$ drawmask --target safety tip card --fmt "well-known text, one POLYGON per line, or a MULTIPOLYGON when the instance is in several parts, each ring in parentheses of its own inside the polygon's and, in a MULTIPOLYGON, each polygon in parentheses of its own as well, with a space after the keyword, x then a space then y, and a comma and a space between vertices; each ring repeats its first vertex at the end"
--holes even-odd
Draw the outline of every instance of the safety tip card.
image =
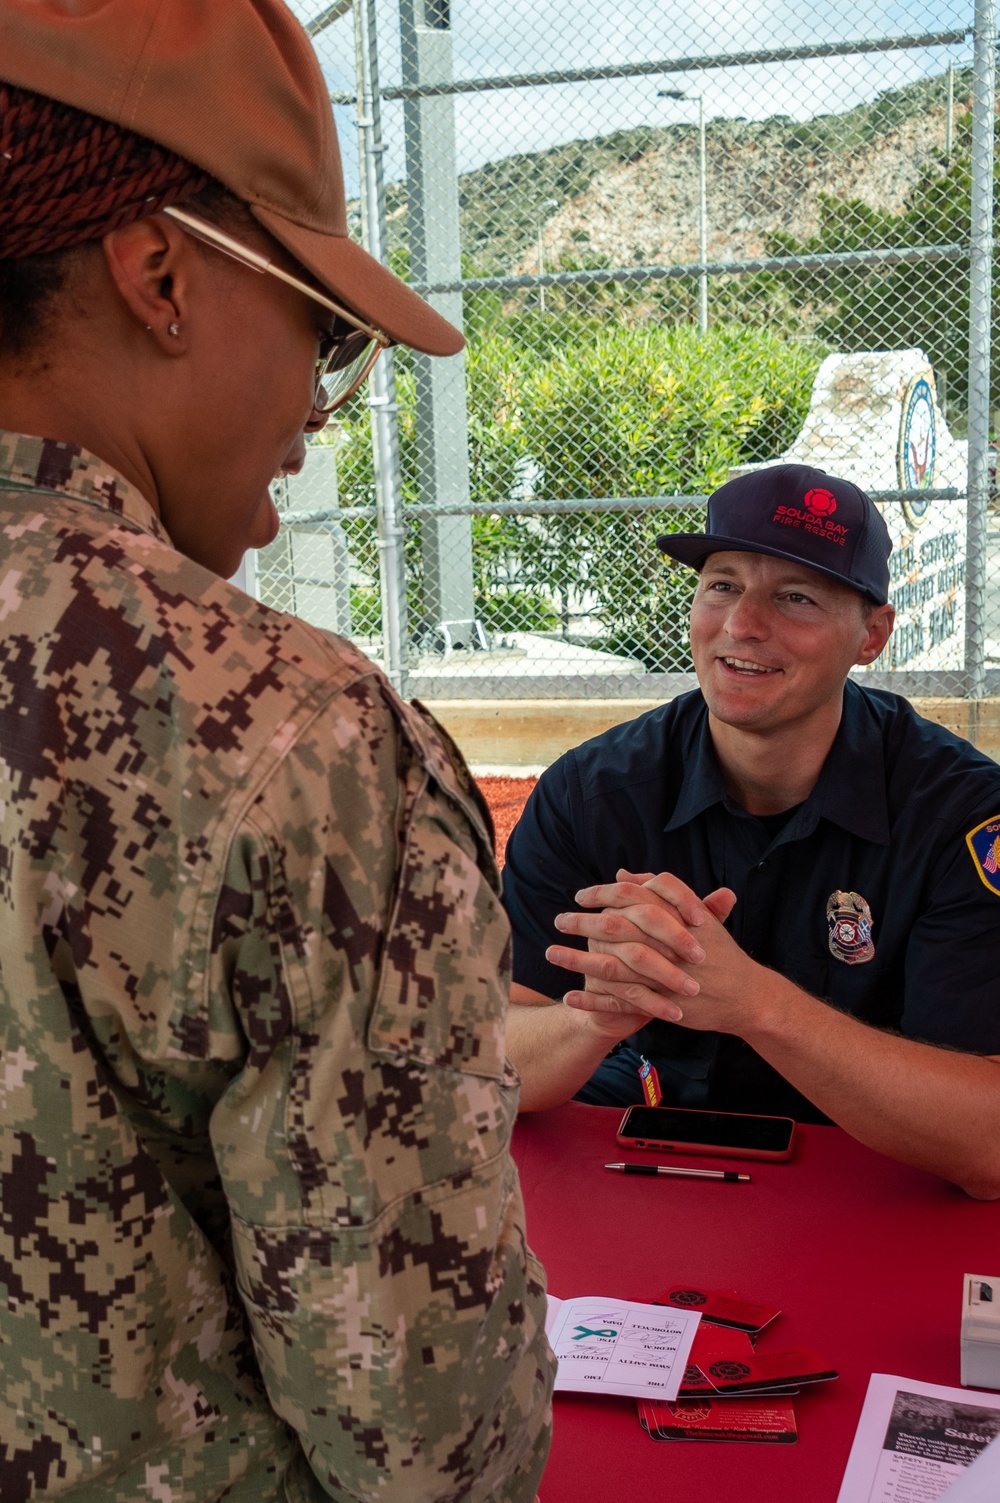
POLYGON ((928 1503, 962 1497, 994 1501, 1000 1497, 1000 1451, 990 1444, 1000 1436, 1000 1394, 928 1384, 884 1374, 872 1374, 837 1503, 928 1503))
POLYGON ((558 1366, 554 1389, 565 1392, 591 1392, 668 1400, 676 1399, 700 1320, 700 1314, 649 1304, 586 1296, 561 1301, 549 1295, 546 1329, 558 1366))

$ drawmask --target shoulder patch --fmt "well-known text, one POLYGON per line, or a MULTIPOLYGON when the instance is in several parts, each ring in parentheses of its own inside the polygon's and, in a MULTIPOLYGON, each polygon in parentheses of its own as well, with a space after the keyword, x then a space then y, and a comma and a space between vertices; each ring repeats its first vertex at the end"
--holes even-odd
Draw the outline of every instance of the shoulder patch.
POLYGON ((995 894, 1000 898, 1000 815, 986 820, 967 833, 966 840, 977 872, 982 882, 995 894))

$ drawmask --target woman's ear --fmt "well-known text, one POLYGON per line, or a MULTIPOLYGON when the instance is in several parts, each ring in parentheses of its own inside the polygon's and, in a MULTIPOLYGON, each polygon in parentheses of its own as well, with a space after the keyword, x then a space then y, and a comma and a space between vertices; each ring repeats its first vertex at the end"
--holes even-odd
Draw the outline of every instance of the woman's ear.
POLYGON ((176 356, 186 352, 188 321, 190 317, 191 268, 194 250, 189 238, 165 216, 158 215, 132 222, 103 236, 102 247, 108 271, 126 307, 166 354, 176 356))

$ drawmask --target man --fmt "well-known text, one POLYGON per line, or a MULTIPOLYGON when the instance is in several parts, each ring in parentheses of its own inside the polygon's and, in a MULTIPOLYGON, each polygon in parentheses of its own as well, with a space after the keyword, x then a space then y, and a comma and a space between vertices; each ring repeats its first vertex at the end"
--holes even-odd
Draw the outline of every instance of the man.
POLYGON ((701 688, 571 751, 541 778, 508 845, 504 887, 516 948, 508 1049, 523 1078, 522 1109, 540 1109, 570 1097, 618 1105, 642 1100, 637 1071, 644 1055, 657 1067, 665 1104, 832 1119, 870 1146, 948 1177, 979 1197, 1000 1196, 1000 1007, 996 983, 1000 892, 993 842, 1000 831, 1000 768, 965 742, 918 717, 903 699, 846 682, 850 667, 875 661, 891 633, 887 528, 868 498, 853 485, 802 465, 787 464, 731 480, 710 498, 706 534, 661 537, 661 550, 700 571, 691 613, 691 648, 701 688), (579 977, 559 1004, 566 969, 579 977))
POLYGON ((508 1148, 518 1091, 504 1052, 508 935, 484 812, 436 733, 348 643, 263 607, 226 583, 244 550, 271 542, 278 526, 268 482, 303 462, 303 436, 352 395, 381 347, 404 341, 432 355, 458 352, 462 336, 350 240, 328 88, 302 29, 279 0, 0 0, 0 659, 0 1277, 4 1296, 0 1495, 6 1503, 67 1495, 86 1503, 350 1500, 532 1503, 547 1452, 553 1363, 544 1335, 544 1278, 525 1241, 523 1203, 508 1148))

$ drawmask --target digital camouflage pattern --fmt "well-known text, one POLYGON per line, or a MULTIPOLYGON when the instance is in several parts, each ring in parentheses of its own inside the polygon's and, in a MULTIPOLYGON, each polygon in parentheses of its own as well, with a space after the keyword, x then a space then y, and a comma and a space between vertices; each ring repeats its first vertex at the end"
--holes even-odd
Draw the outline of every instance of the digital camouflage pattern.
POLYGON ((146 500, 101 462, 66 444, 0 433, 0 1344, 0 1499, 61 1496, 104 1503, 293 1500, 533 1500, 548 1447, 553 1360, 544 1336, 544 1274, 525 1243, 522 1199, 508 1147, 519 1091, 503 1050, 509 943, 486 822, 442 741, 349 644, 263 607, 174 551, 146 500))

